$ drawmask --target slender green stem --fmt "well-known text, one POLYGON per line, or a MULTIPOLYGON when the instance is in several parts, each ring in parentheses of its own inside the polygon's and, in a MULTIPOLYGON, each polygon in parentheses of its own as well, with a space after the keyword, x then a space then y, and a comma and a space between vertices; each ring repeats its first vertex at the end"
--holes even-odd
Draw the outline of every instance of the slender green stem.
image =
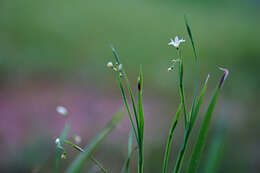
POLYGON ((193 101, 190 115, 189 117, 188 117, 190 121, 191 117, 192 116, 194 115, 195 107, 197 100, 199 84, 199 71, 198 58, 196 48, 194 43, 193 36, 191 30, 191 28, 189 24, 188 19, 186 16, 184 16, 186 28, 192 45, 194 58, 195 59, 195 63, 196 79, 194 93, 193 101))
POLYGON ((170 147, 172 142, 173 134, 175 128, 177 124, 180 117, 182 108, 182 104, 180 104, 176 113, 172 122, 170 129, 167 143, 164 156, 163 168, 162 173, 166 173, 167 169, 168 160, 169 156, 170 147))
POLYGON ((182 165, 184 157, 186 150, 187 145, 190 133, 190 128, 188 127, 189 128, 185 129, 184 139, 179 153, 177 159, 176 164, 174 169, 174 173, 179 173, 181 170, 182 165))
MULTIPOLYGON (((90 159, 91 161, 100 168, 100 171, 101 169, 103 173, 107 173, 106 169, 104 168, 100 162, 98 162, 91 154, 90 159)), ((86 151, 77 145, 67 140, 64 140, 64 144, 65 143, 71 146, 75 149, 81 152, 85 152, 86 151)))
POLYGON ((138 168, 138 173, 143 173, 143 148, 141 147, 139 147, 138 158, 138 163, 139 161, 138 168))
POLYGON ((179 65, 179 88, 181 99, 182 104, 183 106, 184 120, 185 126, 185 130, 187 127, 188 122, 187 120, 187 116, 185 102, 185 98, 183 84, 183 59, 181 55, 180 49, 178 49, 177 52, 180 60, 179 65))
POLYGON ((140 126, 139 128, 138 116, 136 108, 136 106, 132 90, 130 86, 130 84, 126 73, 123 69, 122 73, 124 78, 125 79, 128 90, 131 100, 134 114, 137 128, 138 133, 140 129, 139 130, 140 126))
POLYGON ((140 65, 140 72, 138 80, 138 108, 137 106, 138 114, 138 118, 139 126, 138 124, 139 130, 138 134, 139 136, 139 143, 138 158, 139 162, 138 167, 138 173, 143 173, 143 144, 144 126, 144 114, 143 109, 142 96, 143 82, 142 69, 140 65))
POLYGON ((203 100, 207 87, 209 75, 208 75, 205 82, 199 97, 199 99, 194 109, 194 112, 189 123, 187 128, 185 130, 184 139, 179 153, 178 156, 174 170, 174 173, 179 173, 181 171, 182 165, 182 164, 184 157, 187 145, 190 134, 191 133, 198 115, 200 109, 201 103, 202 105, 203 100))
POLYGON ((102 165, 99 161, 98 161, 92 156, 91 155, 90 160, 98 166, 100 170, 102 170, 103 173, 107 173, 107 171, 102 165))
POLYGON ((135 135, 137 142, 138 143, 139 143, 139 139, 135 126, 132 116, 129 106, 126 96, 125 92, 123 87, 122 80, 119 73, 117 72, 116 71, 116 76, 119 83, 120 88, 124 103, 125 103, 125 106, 127 110, 130 121, 135 135))

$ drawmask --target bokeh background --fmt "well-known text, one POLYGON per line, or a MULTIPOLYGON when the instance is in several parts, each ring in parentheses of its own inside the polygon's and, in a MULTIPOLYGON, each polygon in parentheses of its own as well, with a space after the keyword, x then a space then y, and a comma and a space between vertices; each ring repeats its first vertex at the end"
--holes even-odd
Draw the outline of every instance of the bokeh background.
MULTIPOLYGON (((83 137, 82 146, 86 145, 102 128, 115 112, 119 110, 123 105, 119 90, 113 72, 105 66, 107 62, 113 60, 110 43, 116 48, 128 73, 132 86, 135 91, 139 64, 142 64, 144 76, 145 145, 145 172, 159 172, 161 169, 164 149, 170 124, 179 102, 176 72, 168 73, 167 68, 171 59, 176 58, 176 51, 167 45, 171 37, 178 35, 188 41, 183 46, 183 54, 185 61, 185 86, 187 99, 190 106, 194 84, 194 61, 190 44, 184 23, 184 13, 189 17, 198 50, 201 83, 205 80, 207 73, 211 74, 209 88, 206 97, 208 101, 215 86, 222 74, 216 66, 227 67, 230 71, 230 75, 225 85, 214 114, 208 145, 214 136, 214 128, 219 127, 224 128, 223 137, 224 145, 222 159, 216 172, 259 172, 260 168, 259 107, 259 95, 260 81, 259 77, 260 53, 260 25, 259 21, 260 13, 260 0, 223 0, 213 1, 199 0, 195 1, 187 0, 134 0, 130 1, 120 0, 77 0, 73 1, 69 0, 58 1, 48 0, 43 1, 27 0, 0 0, 0 7, 0 168, 0 172, 51 172, 53 168, 55 146, 54 141, 63 129, 65 122, 64 118, 57 114, 55 110, 57 105, 63 105, 67 107, 70 113, 69 120, 71 124, 70 139, 76 134, 83 137)), ((97 150, 94 155, 111 172, 119 172, 127 153, 127 140, 130 127, 129 120, 125 119, 97 150)), ((182 120, 175 134, 175 138, 170 159, 170 168, 174 167, 174 161, 181 143, 183 134, 182 120)), ((62 170, 66 169, 68 164, 78 153, 68 147, 68 158, 62 162, 62 170)), ((87 163, 86 170, 93 171, 93 164, 87 163)), ((136 167, 136 160, 132 162, 132 168, 136 167)), ((202 114, 208 104, 204 104, 202 114)), ((201 170, 205 166, 203 160, 201 170)), ((196 138, 196 133, 191 137, 196 138)))

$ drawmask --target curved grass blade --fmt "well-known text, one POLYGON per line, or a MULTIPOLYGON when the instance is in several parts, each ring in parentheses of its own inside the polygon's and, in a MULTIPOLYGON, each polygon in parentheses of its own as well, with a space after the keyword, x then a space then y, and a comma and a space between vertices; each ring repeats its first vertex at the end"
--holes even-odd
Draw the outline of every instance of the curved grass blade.
POLYGON ((199 80, 199 74, 198 59, 196 50, 194 42, 193 37, 191 30, 191 28, 189 24, 188 19, 186 16, 184 16, 185 20, 186 29, 187 31, 192 45, 193 51, 195 62, 196 77, 196 81, 195 85, 194 94, 193 100, 190 117, 189 117, 190 119, 193 114, 195 109, 195 107, 196 103, 198 94, 199 80))
POLYGON ((199 99, 195 108, 194 114, 192 115, 191 113, 191 118, 190 125, 191 131, 193 127, 197 118, 200 108, 201 104, 202 104, 205 93, 207 89, 208 84, 208 80, 210 77, 209 73, 206 79, 200 95, 199 98, 199 99))
POLYGON ((205 166, 203 170, 204 173, 216 173, 220 164, 224 148, 225 137, 226 133, 225 134, 226 128, 226 124, 224 120, 219 120, 215 129, 215 132, 213 136, 213 140, 212 140, 210 145, 208 154, 207 154, 205 166))
POLYGON ((121 173, 125 173, 123 172, 129 173, 129 168, 130 170, 129 165, 130 167, 130 162, 133 152, 134 151, 132 147, 133 143, 133 134, 132 129, 129 134, 128 143, 128 153, 127 158, 125 162, 121 171, 121 173))
POLYGON ((128 115, 132 126, 132 128, 134 132, 137 142, 138 144, 139 142, 139 140, 137 132, 135 126, 132 116, 129 106, 126 96, 122 82, 121 78, 119 74, 120 73, 116 73, 116 77, 118 81, 121 93, 125 106, 127 110, 128 115))
POLYGON ((168 160, 170 148, 172 142, 173 134, 175 128, 177 124, 180 117, 182 108, 182 104, 180 104, 175 115, 170 128, 168 139, 165 151, 164 158, 162 173, 166 173, 167 170, 168 160))
POLYGON ((118 64, 121 64, 120 61, 118 54, 114 47, 111 45, 111 48, 116 61, 118 64))
MULTIPOLYGON (((121 94, 123 98, 128 114, 128 115, 130 119, 133 130, 137 141, 139 143, 138 135, 137 131, 138 130, 139 132, 138 114, 137 116, 136 105, 134 99, 132 90, 130 86, 130 84, 126 73, 123 69, 122 72, 122 73, 127 85, 128 90, 131 100, 133 109, 136 122, 137 129, 136 131, 136 129, 132 116, 129 106, 124 89, 122 80, 120 76, 120 72, 117 71, 116 73, 116 77, 118 81, 121 92, 121 94)), ((122 64, 120 62, 119 56, 117 52, 113 46, 111 46, 112 51, 115 59, 118 64, 122 64)))
POLYGON ((207 110, 204 116, 201 127, 199 133, 199 135, 197 139, 188 165, 187 172, 190 173, 196 172, 199 165, 200 158, 205 145, 209 127, 212 116, 213 111, 217 100, 219 95, 219 88, 216 88, 216 89, 213 95, 207 110))
POLYGON ((59 171, 60 164, 61 158, 62 153, 63 155, 64 150, 63 148, 64 140, 66 140, 70 127, 69 123, 66 123, 66 124, 59 138, 60 139, 60 143, 61 144, 57 145, 56 150, 55 162, 55 166, 54 173, 58 173, 59 171))
POLYGON ((106 127, 102 129, 100 133, 91 141, 89 145, 84 148, 84 150, 85 152, 79 154, 77 157, 69 167, 66 172, 67 173, 77 173, 81 171, 83 169, 86 162, 91 156, 91 155, 95 149, 99 146, 108 134, 116 127, 119 122, 123 119, 124 115, 122 112, 120 112, 115 115, 114 115, 110 121, 106 126, 106 127))
MULTIPOLYGON (((106 169, 104 168, 100 162, 98 162, 91 154, 90 159, 103 173, 107 173, 106 169)), ((67 140, 64 141, 64 142, 72 147, 77 150, 81 152, 85 152, 81 147, 67 140)))
POLYGON ((174 169, 173 173, 179 173, 181 170, 184 157, 186 150, 186 146, 187 148, 188 141, 190 134, 191 133, 197 117, 200 109, 201 104, 202 104, 205 93, 205 92, 207 88, 208 83, 209 75, 208 75, 203 87, 201 93, 199 97, 199 99, 196 105, 194 113, 187 129, 185 129, 184 139, 180 150, 178 155, 176 163, 174 169))
POLYGON ((199 135, 198 136, 188 164, 187 173, 192 173, 196 172, 199 166, 200 159, 206 142, 207 134, 208 136, 208 131, 212 117, 213 112, 219 95, 220 89, 222 88, 223 84, 229 73, 227 69, 220 68, 224 71, 224 75, 221 78, 220 82, 215 91, 212 97, 209 105, 204 116, 201 127, 199 131, 199 135))
POLYGON ((143 108, 142 97, 143 83, 143 79, 142 68, 140 65, 140 72, 138 80, 138 113, 138 119, 139 125, 138 123, 139 131, 138 133, 139 137, 139 149, 138 151, 139 155, 138 173, 142 173, 143 171, 143 145, 144 127, 144 117, 143 108))

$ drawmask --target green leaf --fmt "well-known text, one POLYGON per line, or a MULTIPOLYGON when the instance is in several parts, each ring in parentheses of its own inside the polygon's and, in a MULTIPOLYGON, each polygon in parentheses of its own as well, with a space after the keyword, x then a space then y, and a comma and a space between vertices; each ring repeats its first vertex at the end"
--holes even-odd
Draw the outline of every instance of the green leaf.
POLYGON ((198 59, 196 50, 192 34, 191 28, 189 24, 188 19, 185 15, 184 17, 185 19, 185 23, 188 34, 192 45, 193 51, 195 62, 196 77, 196 81, 195 85, 194 94, 193 100, 190 117, 189 117, 190 119, 192 115, 193 115, 197 99, 198 92, 199 82, 199 72, 198 59))
POLYGON ((138 80, 138 119, 139 125, 138 123, 139 131, 139 151, 138 149, 139 156, 138 173, 142 173, 143 171, 143 145, 144 127, 144 117, 143 108, 142 97, 143 83, 143 79, 142 68, 140 65, 140 72, 138 80))
POLYGON ((212 97, 209 105, 204 116, 197 140, 196 141, 195 146, 193 150, 192 154, 190 158, 187 170, 188 173, 193 173, 197 171, 202 153, 206 142, 206 139, 212 116, 215 106, 217 100, 219 95, 219 87, 217 87, 212 97))
POLYGON ((203 173, 214 173, 218 171, 219 164, 220 164, 224 148, 224 145, 226 133, 225 134, 226 128, 226 121, 223 119, 219 120, 218 121, 217 126, 216 126, 213 134, 213 138, 210 143, 209 150, 209 151, 206 158, 206 162, 204 165, 203 173))
MULTIPOLYGON (((121 94, 123 98, 123 100, 125 104, 132 127, 137 141, 139 144, 139 141, 137 131, 138 130, 139 132, 139 128, 138 125, 139 125, 137 116, 136 105, 134 99, 132 90, 130 86, 126 72, 123 70, 122 69, 122 73, 126 82, 128 90, 131 100, 133 109, 136 122, 137 129, 136 129, 129 106, 126 95, 123 84, 119 71, 116 71, 116 77, 119 84, 120 90, 121 90, 121 94)), ((119 56, 117 52, 114 47, 111 46, 112 51, 116 60, 119 65, 120 63, 120 61, 119 56)))
POLYGON ((224 71, 224 75, 222 76, 218 85, 212 97, 209 105, 206 111, 203 119, 202 124, 200 128, 199 134, 196 141, 195 146, 192 152, 192 154, 189 161, 187 171, 188 173, 192 173, 196 172, 199 166, 200 159, 206 142, 207 134, 208 136, 208 131, 212 117, 213 112, 215 107, 216 102, 218 98, 220 90, 221 90, 226 79, 229 73, 228 69, 220 68, 220 70, 224 71))
POLYGON ((182 108, 182 104, 180 104, 175 115, 170 128, 168 139, 165 151, 164 157, 163 168, 162 173, 166 173, 167 170, 168 160, 170 148, 172 141, 173 137, 173 133, 176 126, 180 117, 182 108))
POLYGON ((201 105, 203 101, 205 93, 207 89, 208 84, 208 80, 210 76, 209 73, 206 79, 200 95, 199 98, 199 99, 196 105, 195 110, 193 114, 191 114, 191 118, 190 125, 191 131, 193 127, 197 118, 200 108, 201 105))
POLYGON ((127 158, 125 162, 121 171, 121 173, 125 173, 123 172, 129 173, 130 162, 133 152, 134 151, 132 147, 133 143, 133 136, 132 132, 133 134, 132 129, 129 134, 128 143, 128 153, 127 158))
POLYGON ((57 145, 56 150, 55 165, 54 173, 55 171, 55 173, 59 173, 60 162, 61 160, 61 155, 63 154, 64 150, 63 148, 64 140, 66 140, 70 127, 69 123, 66 123, 66 124, 59 138, 60 139, 60 143, 61 144, 57 145))
POLYGON ((120 61, 118 54, 114 47, 111 45, 111 48, 116 61, 118 64, 121 64, 120 61))
POLYGON ((67 173, 79 173, 83 169, 86 162, 91 156, 91 155, 94 151, 102 142, 109 133, 116 127, 119 122, 123 119, 124 115, 122 112, 120 112, 115 115, 114 115, 110 121, 106 126, 106 127, 102 129, 100 133, 91 141, 89 145, 87 145, 84 149, 85 152, 79 154, 69 167, 66 172, 67 173))
POLYGON ((126 95, 124 89, 121 78, 119 74, 120 73, 116 73, 116 77, 118 81, 121 93, 125 106, 127 110, 128 115, 132 126, 132 128, 134 132, 137 142, 138 144, 139 142, 139 140, 137 132, 135 126, 132 116, 129 106, 126 95))
MULTIPOLYGON (((101 169, 103 173, 107 173, 106 169, 104 168, 100 162, 98 162, 91 154, 90 159, 96 166, 100 168, 100 171, 101 169)), ((72 147, 77 150, 81 152, 85 152, 81 147, 67 140, 64 141, 64 142, 72 147)))
POLYGON ((174 173, 179 173, 181 170, 183 161, 186 151, 186 149, 188 142, 190 134, 191 133, 197 117, 200 109, 201 104, 202 104, 205 93, 205 92, 207 88, 208 83, 209 75, 208 75, 205 82, 203 87, 198 101, 196 105, 195 110, 192 116, 191 115, 191 120, 187 129, 185 129, 185 132, 183 142, 177 158, 177 160, 174 169, 174 173))

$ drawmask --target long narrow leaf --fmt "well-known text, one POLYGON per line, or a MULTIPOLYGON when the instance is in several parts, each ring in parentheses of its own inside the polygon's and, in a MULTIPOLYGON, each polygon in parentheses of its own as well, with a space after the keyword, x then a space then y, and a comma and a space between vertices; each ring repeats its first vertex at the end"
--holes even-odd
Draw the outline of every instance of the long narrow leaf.
POLYGON ((182 108, 182 104, 180 104, 175 115, 171 125, 168 138, 166 147, 164 157, 163 168, 162 173, 166 173, 167 170, 168 160, 170 148, 172 141, 173 137, 173 133, 180 117, 182 108))
POLYGON ((116 75, 119 85, 121 92, 122 97, 126 108, 127 110, 128 115, 133 129, 137 142, 139 143, 139 140, 136 128, 135 127, 135 126, 132 116, 129 106, 126 96, 122 82, 121 78, 120 77, 119 73, 116 73, 116 75))
POLYGON ((61 160, 61 155, 62 155, 64 151, 62 147, 61 149, 62 146, 63 148, 64 140, 66 140, 70 127, 69 123, 66 123, 66 124, 59 138, 60 139, 60 143, 61 144, 57 145, 56 150, 55 165, 54 173, 55 171, 55 173, 59 173, 60 162, 61 160))
POLYGON ((185 15, 184 19, 185 17, 185 23, 188 34, 192 45, 193 51, 195 62, 196 77, 196 81, 195 85, 194 94, 192 105, 191 112, 191 116, 188 118, 192 118, 190 117, 192 116, 194 112, 197 99, 199 83, 199 74, 198 59, 196 50, 194 42, 192 33, 191 28, 188 21, 188 19, 185 15))
POLYGON ((219 88, 216 88, 207 110, 204 116, 204 118, 200 129, 199 134, 197 139, 188 165, 187 172, 190 173, 196 172, 199 165, 200 158, 206 142, 206 139, 212 116, 213 111, 217 100, 219 95, 219 88))
MULTIPOLYGON (((137 114, 136 105, 134 99, 133 93, 131 88, 130 85, 126 72, 123 70, 120 72, 116 71, 116 75, 119 85, 124 102, 129 116, 134 133, 136 138, 137 142, 139 141, 138 136, 139 126, 137 114), (124 89, 122 80, 120 76, 120 74, 121 72, 126 82, 127 87, 131 100, 134 113, 136 124, 136 128, 132 117, 132 115, 129 106, 124 89), (137 130, 136 129, 137 127, 137 130)), ((114 57, 117 63, 121 65, 119 56, 117 52, 113 46, 111 46, 112 51, 114 55, 114 57)))
POLYGON ((219 165, 220 164, 224 148, 225 137, 226 133, 225 134, 226 128, 226 120, 225 122, 222 118, 221 120, 219 120, 215 128, 215 131, 213 135, 213 139, 212 139, 209 147, 209 151, 206 158, 206 162, 203 171, 205 173, 213 173, 217 172, 219 165))
POLYGON ((138 118, 139 126, 138 124, 139 130, 139 151, 138 149, 139 156, 139 160, 138 173, 142 173, 143 171, 143 145, 144 127, 144 116, 143 109, 142 96, 143 84, 143 80, 142 69, 140 65, 140 72, 138 82, 138 118))
POLYGON ((209 105, 205 113, 202 123, 197 140, 196 141, 192 154, 190 158, 187 170, 187 173, 192 173, 196 172, 199 166, 200 159, 206 142, 207 134, 208 136, 208 131, 212 117, 213 112, 219 95, 220 89, 222 88, 223 84, 229 73, 229 72, 227 69, 219 68, 224 71, 224 74, 221 79, 219 84, 216 89, 212 97, 209 105))
POLYGON ((195 108, 194 114, 192 115, 191 116, 191 120, 190 125, 191 131, 193 127, 197 118, 200 108, 201 105, 203 101, 205 93, 207 89, 208 84, 208 80, 210 76, 209 73, 206 79, 200 95, 199 98, 199 99, 195 108))
POLYGON ((179 173, 181 170, 184 157, 185 153, 186 153, 186 149, 188 142, 190 134, 191 133, 200 109, 201 104, 202 104, 205 93, 205 92, 207 88, 208 83, 209 75, 208 75, 203 87, 198 101, 196 105, 194 113, 189 124, 189 126, 185 131, 183 142, 177 158, 177 160, 174 169, 173 173, 179 173))
MULTIPOLYGON (((91 154, 90 159, 96 166, 100 168, 100 171, 101 169, 103 173, 107 173, 106 169, 104 168, 100 162, 98 162, 91 154)), ((67 140, 64 140, 64 142, 72 147, 77 150, 81 152, 85 152, 84 149, 83 149, 79 146, 67 140)))
POLYGON ((124 115, 122 112, 120 112, 115 115, 114 115, 110 121, 106 126, 106 127, 102 129, 100 133, 91 141, 89 145, 87 145, 84 149, 85 152, 79 154, 77 157, 69 167, 66 172, 67 173, 77 173, 81 171, 83 169, 86 162, 90 157, 93 152, 102 142, 109 133, 116 127, 119 122, 123 119, 124 115))
POLYGON ((128 153, 127 158, 125 162, 121 171, 121 173, 126 173, 124 172, 128 173, 129 172, 130 162, 133 151, 132 144, 133 146, 133 136, 132 132, 133 134, 132 129, 129 134, 128 143, 128 153))

